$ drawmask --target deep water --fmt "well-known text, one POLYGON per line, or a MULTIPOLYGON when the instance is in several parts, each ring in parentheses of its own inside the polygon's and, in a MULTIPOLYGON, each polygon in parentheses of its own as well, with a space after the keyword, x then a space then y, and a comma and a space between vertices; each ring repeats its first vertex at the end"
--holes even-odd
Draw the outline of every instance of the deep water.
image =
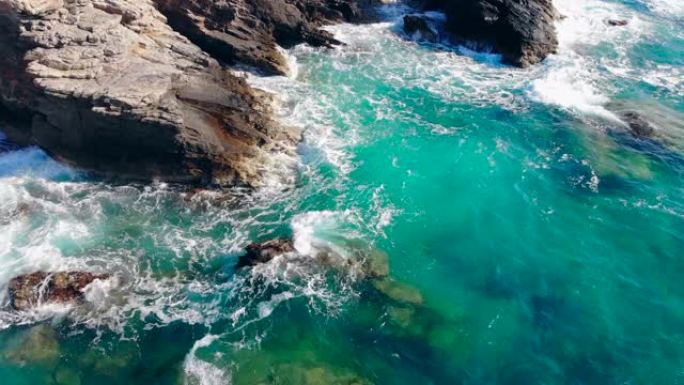
POLYGON ((400 16, 409 10, 399 5, 385 7, 386 23, 330 28, 347 45, 331 51, 299 46, 288 52, 298 73, 291 78, 250 78, 252 83, 279 95, 281 123, 303 128, 305 137, 293 183, 271 185, 255 192, 191 192, 172 185, 110 185, 56 163, 39 150, 0 146, 0 303, 0 384, 39 384, 583 384, 684 384, 684 9, 680 0, 555 0, 565 19, 559 23, 561 52, 535 68, 520 70, 501 65, 496 55, 476 53, 461 47, 423 44, 401 34, 400 16), (235 271, 236 260, 247 243, 294 235, 298 250, 330 246, 347 255, 360 248, 368 255, 388 255, 391 280, 374 281, 340 270, 295 260, 235 271), (83 270, 114 273, 117 279, 90 285, 83 307, 46 305, 26 314, 7 310, 6 286, 13 276, 38 270, 83 270), (634 108, 657 126, 655 138, 635 138, 613 111, 634 108), (627 27, 607 27, 608 17, 629 20, 627 27))

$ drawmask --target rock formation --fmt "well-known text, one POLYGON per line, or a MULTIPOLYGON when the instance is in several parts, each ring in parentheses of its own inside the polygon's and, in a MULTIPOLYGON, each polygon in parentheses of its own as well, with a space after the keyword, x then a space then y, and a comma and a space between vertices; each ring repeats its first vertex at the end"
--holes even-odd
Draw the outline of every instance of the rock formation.
POLYGON ((479 48, 491 48, 502 55, 505 62, 516 66, 525 67, 539 62, 549 55, 556 52, 558 43, 554 22, 559 16, 550 0, 424 0, 424 4, 427 9, 437 9, 445 12, 448 18, 447 27, 458 39, 475 44, 479 48))
POLYGON ((385 279, 389 274, 388 256, 382 251, 365 247, 363 245, 350 242, 344 246, 346 252, 343 256, 339 251, 327 246, 321 246, 314 248, 307 254, 303 254, 296 249, 293 239, 280 238, 260 243, 255 243, 246 247, 245 252, 238 260, 235 268, 239 269, 269 263, 277 258, 282 257, 292 262, 332 269, 346 271, 360 279, 385 279))
POLYGON ((361 21, 368 13, 361 11, 372 4, 371 0, 346 1, 342 0, 164 0, 155 0, 159 8, 168 18, 171 26, 188 37, 196 44, 221 62, 228 65, 245 64, 254 67, 268 75, 285 75, 289 73, 288 62, 277 47, 288 48, 296 44, 303 43, 318 47, 340 44, 331 34, 319 28, 324 24, 345 21, 361 21))
POLYGON ((296 252, 292 241, 287 239, 275 239, 262 243, 257 243, 251 244, 246 247, 246 253, 239 258, 236 268, 241 268, 249 266, 254 266, 259 264, 266 263, 283 254, 296 252))
POLYGON ((438 33, 433 30, 430 26, 428 19, 425 17, 417 15, 406 15, 403 19, 403 28, 406 33, 413 37, 416 37, 420 40, 424 40, 429 42, 434 43, 438 41, 438 33))
POLYGON ((95 280, 104 280, 110 277, 106 274, 96 274, 84 272, 63 272, 55 273, 37 272, 35 273, 19 276, 12 279, 9 284, 9 296, 12 308, 16 310, 27 310, 38 305, 46 303, 73 303, 82 300, 83 296, 83 290, 95 280))
MULTIPOLYGON (((319 29, 324 24, 342 21, 362 21, 372 17, 369 6, 388 0, 0 0, 0 127, 11 141, 21 145, 38 145, 57 158, 87 170, 122 179, 149 181, 153 180, 206 185, 260 185, 271 168, 274 153, 293 155, 300 136, 296 129, 277 127, 270 117, 268 96, 251 88, 227 69, 227 65, 248 65, 266 74, 287 74, 287 61, 278 48, 305 42, 318 47, 339 44, 330 33, 319 29)), ((450 30, 460 38, 495 47, 508 62, 523 66, 537 62, 557 47, 552 23, 555 13, 550 0, 424 0, 428 8, 440 8, 448 14, 450 30)))
POLYGON ((88 169, 129 179, 150 180, 156 178, 174 182, 232 185, 237 184, 258 185, 269 160, 269 152, 292 152, 299 135, 289 130, 275 127, 269 116, 267 105, 243 80, 233 75, 216 61, 170 27, 151 0, 0 0, 0 46, 4 52, 0 60, 0 124, 11 140, 25 145, 36 144, 58 158, 88 169))

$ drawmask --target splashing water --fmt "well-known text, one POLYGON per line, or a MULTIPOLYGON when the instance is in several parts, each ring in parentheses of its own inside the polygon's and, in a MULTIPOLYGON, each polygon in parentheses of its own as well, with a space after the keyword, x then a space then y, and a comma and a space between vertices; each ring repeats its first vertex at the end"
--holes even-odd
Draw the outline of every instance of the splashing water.
POLYGON ((273 92, 279 100, 278 120, 304 129, 295 186, 277 183, 250 194, 240 191, 189 191, 173 185, 108 185, 56 163, 38 149, 15 149, 0 136, 0 374, 10 384, 179 384, 457 384, 684 384, 683 291, 684 209, 684 33, 680 3, 669 1, 554 1, 565 18, 558 22, 560 52, 534 68, 520 70, 501 65, 499 56, 441 43, 423 44, 401 34, 401 15, 412 10, 399 3, 384 6, 385 22, 367 25, 338 25, 328 29, 347 45, 332 50, 298 46, 286 52, 294 68, 290 77, 249 78, 254 85, 273 92), (79 306, 46 305, 27 312, 8 311, 7 286, 12 276, 37 271, 90 271, 114 275, 88 287, 79 306), (302 257, 328 250, 351 262, 361 249, 367 255, 389 255, 390 276, 372 277, 302 257), (291 236, 298 254, 280 256, 269 263, 236 271, 235 265, 246 244, 291 236), (622 108, 636 109, 655 124, 658 134, 652 139, 631 137, 616 111, 622 108), (628 20, 626 27, 610 27, 607 19, 628 20))

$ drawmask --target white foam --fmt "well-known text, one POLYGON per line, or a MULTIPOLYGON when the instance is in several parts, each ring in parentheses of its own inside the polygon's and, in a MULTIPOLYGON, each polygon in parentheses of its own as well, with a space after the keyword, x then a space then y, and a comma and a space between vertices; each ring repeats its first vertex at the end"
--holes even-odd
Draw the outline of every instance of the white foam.
POLYGON ((294 296, 291 292, 285 291, 271 296, 270 300, 262 302, 258 304, 258 314, 260 319, 270 316, 277 306, 282 303, 293 298, 294 296))
POLYGON ((294 245, 296 250, 302 255, 312 255, 316 249, 326 246, 328 242, 320 236, 335 230, 338 226, 338 221, 344 214, 338 212, 328 211, 318 211, 314 212, 309 212, 297 215, 292 221, 291 225, 294 235, 294 245))
POLYGON ((219 368, 205 361, 200 359, 196 356, 197 350, 209 346, 218 339, 218 336, 209 334, 197 341, 196 341, 191 350, 186 356, 183 366, 185 377, 184 385, 228 385, 232 383, 230 376, 219 368))
POLYGON ((538 78, 531 81, 527 94, 532 100, 543 103, 560 107, 570 112, 617 121, 617 117, 604 107, 610 100, 610 85, 606 81, 600 71, 600 67, 610 68, 614 72, 626 71, 624 60, 630 46, 637 42, 645 26, 633 11, 619 4, 593 0, 554 0, 555 5, 564 18, 557 23, 559 46, 559 53, 548 58, 544 64, 544 73, 538 78), (617 53, 617 59, 610 60, 592 57, 585 52, 601 44, 609 44, 617 53), (609 26, 607 21, 612 19, 628 20, 627 26, 619 28, 609 26))
POLYGON ((654 12, 660 15, 667 16, 680 17, 684 17, 684 2, 677 0, 639 0, 643 3, 650 9, 654 12))

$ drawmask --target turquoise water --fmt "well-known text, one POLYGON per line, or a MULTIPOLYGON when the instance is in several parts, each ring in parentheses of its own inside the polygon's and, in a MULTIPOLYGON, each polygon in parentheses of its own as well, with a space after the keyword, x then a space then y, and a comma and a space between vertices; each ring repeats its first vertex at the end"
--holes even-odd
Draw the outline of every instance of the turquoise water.
POLYGON ((82 307, 44 306, 31 313, 0 312, 0 377, 8 384, 684 384, 684 93, 684 9, 675 1, 556 1, 566 19, 559 25, 561 52, 540 66, 522 71, 499 65, 497 56, 446 46, 421 45, 401 35, 397 17, 407 10, 398 5, 384 8, 388 22, 364 26, 338 26, 331 29, 348 46, 332 51, 298 47, 289 52, 298 74, 292 78, 251 79, 254 84, 279 94, 281 123, 300 126, 305 134, 296 171, 275 180, 293 178, 292 183, 275 184, 252 194, 239 191, 190 193, 176 186, 111 186, 61 166, 34 148, 0 153, 0 302, 10 277, 37 270, 84 270, 114 273, 116 279, 90 286, 82 307), (293 235, 299 250, 329 246, 348 256, 360 247, 366 256, 387 253, 392 280, 368 280, 348 270, 293 259, 236 272, 233 265, 247 243, 293 235), (658 126, 656 139, 634 139, 612 111, 617 108, 635 108, 658 126), (608 28, 602 21, 611 16, 630 20, 626 28, 608 28))

